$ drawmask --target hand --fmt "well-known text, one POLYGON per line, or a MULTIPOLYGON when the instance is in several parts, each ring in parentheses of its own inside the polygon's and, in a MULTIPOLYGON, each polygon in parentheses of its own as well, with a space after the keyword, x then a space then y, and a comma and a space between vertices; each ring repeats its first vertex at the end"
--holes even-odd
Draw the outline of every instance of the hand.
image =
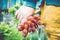
POLYGON ((22 5, 17 11, 15 15, 16 15, 16 16, 19 20, 20 24, 24 23, 27 19, 29 17, 34 14, 35 9, 33 8, 22 5))

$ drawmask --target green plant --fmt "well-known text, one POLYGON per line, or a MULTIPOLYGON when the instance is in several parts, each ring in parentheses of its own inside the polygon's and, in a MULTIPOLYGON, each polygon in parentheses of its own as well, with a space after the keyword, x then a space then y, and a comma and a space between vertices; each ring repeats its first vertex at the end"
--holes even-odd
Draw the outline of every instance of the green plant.
POLYGON ((4 36, 4 40, 30 40, 31 38, 31 34, 30 34, 26 37, 22 37, 22 32, 17 30, 17 28, 15 28, 12 26, 2 23, 0 23, 0 34, 3 34, 4 36))
POLYGON ((1 23, 0 24, 0 34, 4 34, 9 28, 9 26, 5 24, 1 23))
POLYGON ((4 40, 22 40, 22 32, 20 32, 16 29, 18 28, 15 28, 12 26, 2 23, 0 23, 0 34, 3 34, 4 36, 4 40))
POLYGON ((3 39, 8 40, 6 39, 11 40, 22 40, 22 32, 20 32, 15 28, 11 27, 8 31, 10 31, 5 33, 4 32, 5 38, 3 39))

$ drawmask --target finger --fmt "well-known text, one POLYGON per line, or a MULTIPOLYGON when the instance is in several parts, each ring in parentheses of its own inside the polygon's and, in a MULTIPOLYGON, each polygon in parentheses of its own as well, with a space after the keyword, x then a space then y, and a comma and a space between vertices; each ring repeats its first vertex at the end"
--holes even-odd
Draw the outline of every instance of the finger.
POLYGON ((19 21, 20 22, 21 22, 23 18, 22 14, 21 16, 20 14, 19 21))
POLYGON ((14 15, 16 16, 17 19, 18 14, 14 15))
POLYGON ((21 20, 21 24, 24 24, 27 20, 28 19, 24 18, 21 20))
POLYGON ((17 17, 19 13, 19 11, 16 11, 15 16, 17 17))
POLYGON ((16 11, 15 15, 19 14, 18 13, 18 11, 16 11))
POLYGON ((17 17, 18 20, 21 16, 20 12, 17 17))

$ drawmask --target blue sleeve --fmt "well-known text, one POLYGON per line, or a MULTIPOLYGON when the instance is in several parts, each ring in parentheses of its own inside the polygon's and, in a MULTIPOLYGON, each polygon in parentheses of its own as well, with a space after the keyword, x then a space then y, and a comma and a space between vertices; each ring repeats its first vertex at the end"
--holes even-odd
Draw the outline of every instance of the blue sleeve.
POLYGON ((8 0, 0 0, 0 10, 6 10, 7 8, 8 0))
POLYGON ((34 8, 36 8, 36 5, 39 0, 23 0, 23 5, 28 6, 34 8))

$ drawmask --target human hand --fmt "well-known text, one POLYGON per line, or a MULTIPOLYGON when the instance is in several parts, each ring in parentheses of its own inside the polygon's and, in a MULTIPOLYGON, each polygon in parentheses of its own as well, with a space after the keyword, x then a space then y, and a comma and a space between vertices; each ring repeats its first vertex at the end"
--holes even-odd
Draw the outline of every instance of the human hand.
POLYGON ((16 14, 15 14, 21 25, 22 24, 27 20, 27 18, 34 14, 35 9, 33 8, 22 5, 17 11, 16 14))

